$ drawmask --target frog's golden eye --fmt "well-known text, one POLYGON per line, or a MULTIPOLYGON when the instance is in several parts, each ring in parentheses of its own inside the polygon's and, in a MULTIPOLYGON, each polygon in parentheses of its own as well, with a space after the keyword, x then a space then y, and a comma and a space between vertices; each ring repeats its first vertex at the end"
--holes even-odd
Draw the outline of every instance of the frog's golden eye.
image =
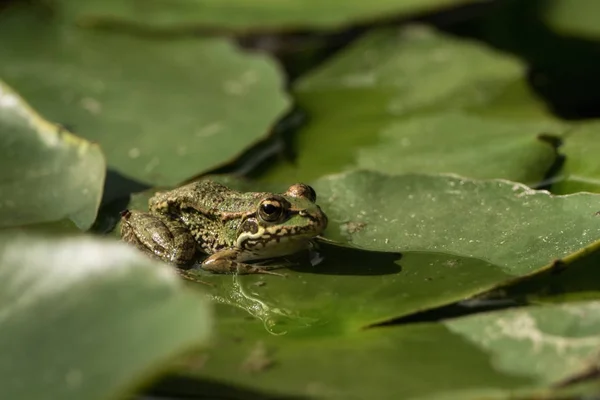
POLYGON ((266 199, 260 204, 259 209, 259 214, 262 219, 268 222, 274 222, 279 220, 283 214, 284 208, 281 202, 277 200, 271 199, 266 199))

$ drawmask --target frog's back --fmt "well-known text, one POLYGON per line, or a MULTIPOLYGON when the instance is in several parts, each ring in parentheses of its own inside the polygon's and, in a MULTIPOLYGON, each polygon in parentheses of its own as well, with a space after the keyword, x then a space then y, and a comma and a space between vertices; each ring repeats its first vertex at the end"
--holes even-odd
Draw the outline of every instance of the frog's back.
POLYGON ((209 180, 201 180, 203 181, 194 182, 171 191, 157 193, 154 197, 150 199, 150 208, 159 209, 167 209, 190 207, 205 213, 233 213, 243 211, 248 211, 256 206, 257 200, 263 197, 264 193, 254 193, 250 192, 244 193, 233 190, 219 183, 209 180))
POLYGON ((229 188, 219 183, 208 180, 197 182, 197 186, 194 190, 203 199, 198 201, 206 207, 224 213, 233 213, 253 211, 257 206, 257 202, 266 195, 265 193, 253 192, 240 192, 229 188))

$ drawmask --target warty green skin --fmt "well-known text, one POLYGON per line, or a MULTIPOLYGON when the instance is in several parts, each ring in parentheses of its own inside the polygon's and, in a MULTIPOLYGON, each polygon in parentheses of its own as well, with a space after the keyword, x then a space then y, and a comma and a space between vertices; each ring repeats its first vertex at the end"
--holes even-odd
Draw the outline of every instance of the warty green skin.
POLYGON ((275 258, 292 254, 309 246, 311 239, 323 232, 327 225, 327 217, 316 203, 316 195, 310 186, 299 184, 292 185, 285 193, 279 194, 264 192, 238 192, 216 182, 206 180, 192 183, 170 191, 157 193, 150 199, 148 212, 129 210, 122 213, 121 235, 123 240, 132 244, 150 255, 179 266, 188 265, 197 260, 199 253, 209 256, 201 264, 202 268, 219 273, 235 272, 242 273, 272 273, 258 266, 245 263, 249 261, 275 258), (276 219, 265 213, 264 206, 282 210, 281 215, 276 219))

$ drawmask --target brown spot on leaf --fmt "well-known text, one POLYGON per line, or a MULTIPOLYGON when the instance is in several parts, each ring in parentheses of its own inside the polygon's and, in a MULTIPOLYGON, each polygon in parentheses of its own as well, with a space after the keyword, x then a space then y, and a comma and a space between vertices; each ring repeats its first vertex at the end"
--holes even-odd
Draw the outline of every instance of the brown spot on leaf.
POLYGON ((367 224, 363 222, 357 222, 351 221, 341 225, 342 229, 346 230, 347 233, 352 234, 356 233, 362 230, 367 224))
POLYGON ((209 359, 209 354, 201 354, 199 355, 195 355, 188 358, 185 358, 175 365, 184 369, 188 369, 199 370, 204 368, 206 364, 209 359))
POLYGON ((262 341, 258 341, 254 346, 242 364, 241 369, 246 372, 253 373, 261 372, 273 366, 275 362, 269 353, 266 347, 262 341))

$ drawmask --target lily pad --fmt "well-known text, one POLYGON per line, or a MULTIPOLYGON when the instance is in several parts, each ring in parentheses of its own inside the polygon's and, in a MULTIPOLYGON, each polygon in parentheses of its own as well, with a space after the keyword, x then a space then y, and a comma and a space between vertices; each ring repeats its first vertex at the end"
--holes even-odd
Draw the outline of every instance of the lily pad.
POLYGON ((451 7, 476 2, 472 0, 382 0, 367 2, 356 0, 332 0, 328 2, 309 0, 290 2, 265 1, 253 2, 242 0, 181 0, 175 3, 168 1, 155 1, 151 4, 137 2, 133 0, 111 0, 107 1, 95 0, 83 2, 75 0, 60 0, 60 4, 67 13, 75 16, 80 23, 93 25, 114 23, 114 22, 134 24, 145 27, 175 29, 202 27, 207 28, 250 31, 306 29, 319 29, 336 28, 346 25, 370 21, 380 18, 388 19, 391 15, 402 16, 439 10, 451 7))
MULTIPOLYGON (((200 369, 191 364, 182 374, 213 382, 228 384, 274 396, 296 396, 317 399, 377 398, 382 399, 478 399, 553 398, 551 394, 561 392, 554 384, 565 382, 596 363, 593 356, 600 348, 600 301, 547 307, 535 307, 482 314, 435 323, 382 327, 348 332, 331 337, 316 339, 308 335, 309 328, 297 334, 271 335, 265 332, 260 323, 245 319, 240 312, 219 313, 219 343, 201 356, 205 361, 200 369)), ((365 307, 377 307, 376 303, 365 301, 365 307)), ((325 309, 334 303, 323 303, 325 309)))
POLYGON ((428 173, 456 173, 460 175, 478 178, 505 178, 534 185, 545 174, 556 159, 556 150, 550 143, 543 141, 542 135, 551 132, 558 134, 563 131, 559 124, 551 122, 537 122, 487 118, 460 113, 437 113, 432 115, 409 117, 388 125, 379 133, 379 144, 356 149, 355 154, 355 165, 361 168, 396 174, 415 172, 428 173))
MULTIPOLYGON (((215 301, 241 308, 260 319, 272 333, 304 331, 311 325, 311 335, 330 335, 360 328, 458 301, 539 272, 552 269, 560 258, 564 266, 600 245, 600 217, 596 215, 600 196, 592 194, 553 196, 544 191, 534 191, 521 184, 499 180, 481 181, 449 176, 413 175, 392 176, 368 171, 356 171, 350 173, 325 177, 312 183, 318 195, 318 202, 330 218, 325 238, 339 246, 323 243, 318 251, 319 257, 302 255, 284 272, 288 277, 266 276, 232 276, 198 272, 196 278, 216 285, 206 290, 215 301)), ((230 186, 244 190, 284 191, 285 187, 257 185, 226 179, 230 186)), ((147 209, 148 194, 136 197, 130 208, 147 209)))
POLYGON ((5 84, 0 81, 0 227, 7 227, 57 221, 69 218, 81 229, 88 229, 95 219, 101 199, 105 175, 105 162, 101 150, 97 145, 77 137, 62 127, 48 122, 28 105, 21 97, 5 84))
POLYGON ((600 148, 600 122, 589 122, 578 125, 565 139, 564 144, 561 148, 561 151, 566 157, 564 164, 560 172, 560 176, 558 182, 552 186, 552 191, 560 194, 573 193, 583 191, 600 193, 600 164, 599 160, 600 148))
POLYGON ((543 18, 546 24, 554 30, 561 34, 584 37, 591 39, 596 39, 600 38, 600 28, 597 17, 600 12, 600 5, 598 2, 585 0, 548 0, 543 5, 543 18))
POLYGON ((0 15, 0 75, 49 119, 74 127, 77 133, 100 144, 105 152, 110 167, 127 176, 153 185, 173 185, 200 173, 228 162, 258 141, 265 138, 276 121, 289 108, 289 100, 283 89, 282 78, 275 64, 266 56, 241 52, 226 39, 210 38, 152 39, 77 28, 56 19, 10 8, 0 15))
POLYGON ((423 27, 414 26, 400 30, 380 30, 369 34, 296 83, 294 91, 299 104, 309 114, 309 123, 294 137, 298 155, 293 162, 272 168, 261 178, 270 181, 312 180, 324 174, 364 166, 386 172, 452 172, 476 178, 502 178, 529 183, 541 180, 555 159, 551 146, 536 139, 540 133, 560 135, 565 126, 549 116, 544 105, 526 87, 525 66, 517 59, 470 40, 454 38, 423 27), (473 160, 487 159, 485 163, 473 168, 473 160))
POLYGON ((466 256, 488 261, 500 267, 509 274, 525 274, 543 266, 556 259, 562 259, 589 246, 598 246, 600 238, 600 217, 597 213, 600 196, 585 193, 556 197, 545 191, 537 191, 517 183, 500 180, 474 180, 451 176, 417 175, 390 176, 366 171, 355 171, 323 178, 314 184, 331 222, 327 234, 363 249, 379 251, 431 251, 466 256), (364 228, 355 232, 349 232, 346 225, 350 222, 364 224, 364 228))
POLYGON ((122 244, 85 237, 52 240, 21 235, 4 234, 0 243, 0 273, 2 277, 0 296, 1 333, 0 341, 3 396, 15 399, 88 399, 93 400, 123 398, 161 372, 168 370, 171 361, 185 350, 206 345, 212 327, 208 304, 202 295, 184 288, 174 273, 163 266, 149 260, 122 244))

